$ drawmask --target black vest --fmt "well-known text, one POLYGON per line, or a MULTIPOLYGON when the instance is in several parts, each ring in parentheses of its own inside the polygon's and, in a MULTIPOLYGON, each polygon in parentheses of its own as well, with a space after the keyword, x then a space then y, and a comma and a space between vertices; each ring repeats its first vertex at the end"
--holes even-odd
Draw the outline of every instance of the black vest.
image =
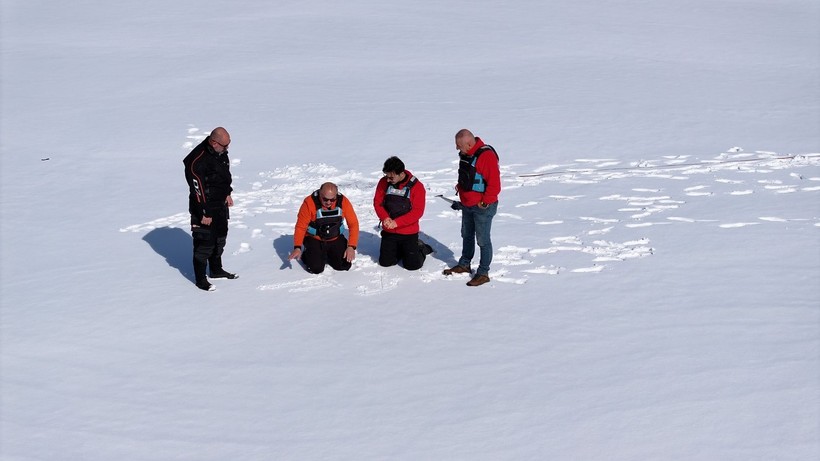
POLYGON ((398 188, 388 182, 384 199, 383 205, 392 220, 407 213, 411 210, 412 206, 411 202, 409 198, 411 189, 419 180, 412 175, 403 188, 398 188))
POLYGON ((335 208, 327 210, 323 209, 319 189, 312 194, 312 198, 316 206, 317 211, 316 218, 308 224, 308 233, 316 236, 325 241, 337 238, 342 232, 344 228, 343 221, 342 206, 343 194, 337 194, 337 198, 335 204, 335 208))
POLYGON ((486 188, 486 180, 481 174, 477 173, 476 166, 477 160, 483 152, 490 150, 498 157, 497 153, 493 147, 489 145, 480 147, 474 155, 470 156, 463 154, 459 154, 460 160, 458 174, 458 184, 460 189, 464 191, 469 191, 484 192, 486 188))

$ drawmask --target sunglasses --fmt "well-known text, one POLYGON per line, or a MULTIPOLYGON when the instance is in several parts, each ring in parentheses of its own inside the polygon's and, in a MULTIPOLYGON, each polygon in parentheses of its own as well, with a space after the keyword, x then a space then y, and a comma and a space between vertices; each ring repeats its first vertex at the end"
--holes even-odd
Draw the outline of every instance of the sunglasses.
POLYGON ((215 143, 224 149, 227 149, 229 146, 230 142, 227 144, 222 144, 215 140, 216 139, 211 139, 211 141, 215 143))
POLYGON ((321 197, 322 202, 329 203, 335 202, 336 201, 336 197, 335 196, 330 198, 325 197, 321 197))

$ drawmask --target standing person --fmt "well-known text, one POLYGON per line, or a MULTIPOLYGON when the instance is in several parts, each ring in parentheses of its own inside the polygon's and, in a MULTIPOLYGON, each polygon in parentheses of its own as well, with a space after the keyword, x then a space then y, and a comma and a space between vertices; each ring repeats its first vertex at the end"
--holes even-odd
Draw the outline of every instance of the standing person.
POLYGON ((376 213, 382 225, 379 263, 382 267, 394 266, 401 260, 406 270, 417 270, 422 267, 427 254, 433 249, 419 239, 419 221, 423 215, 426 201, 426 192, 423 184, 409 171, 405 170, 405 165, 398 157, 392 156, 385 161, 383 168, 384 177, 377 184, 373 202, 376 213))
POLYGON ((294 235, 294 248, 287 259, 291 260, 300 257, 309 272, 318 274, 323 272, 326 264, 339 271, 346 271, 350 269, 355 258, 359 235, 359 223, 352 205, 346 197, 339 193, 336 185, 327 181, 317 190, 305 198, 298 212, 294 235), (344 236, 345 222, 348 226, 349 237, 344 236))
POLYGON ((499 194, 501 189, 499 159, 495 149, 485 143, 466 129, 462 129, 454 136, 460 159, 456 189, 461 201, 453 205, 453 209, 461 209, 462 213, 461 235, 463 240, 462 254, 456 266, 443 271, 444 276, 456 273, 471 273, 470 265, 475 253, 476 242, 480 249, 480 262, 474 276, 466 285, 471 286, 479 286, 490 281, 489 270, 493 254, 491 238, 491 228, 492 220, 497 211, 499 194))
POLYGON ((233 206, 230 166, 228 147, 231 141, 229 133, 223 127, 216 127, 206 139, 192 150, 184 159, 185 175, 189 188, 189 211, 191 215, 191 222, 193 241, 193 262, 196 286, 202 290, 211 291, 215 289, 206 276, 206 268, 210 267, 210 278, 219 278, 236 279, 237 275, 223 270, 222 257, 228 231, 229 207, 233 206))

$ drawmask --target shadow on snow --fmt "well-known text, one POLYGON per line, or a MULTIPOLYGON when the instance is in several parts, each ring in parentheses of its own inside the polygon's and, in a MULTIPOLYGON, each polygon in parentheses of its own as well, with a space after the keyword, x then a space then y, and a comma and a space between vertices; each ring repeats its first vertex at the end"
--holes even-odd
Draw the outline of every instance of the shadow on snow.
MULTIPOLYGON (((371 232, 361 231, 359 235, 359 243, 357 248, 358 258, 365 257, 369 257, 373 262, 378 264, 381 238, 380 235, 371 232)), ((279 270, 292 269, 295 261, 288 260, 288 256, 293 249, 293 234, 286 234, 280 236, 273 240, 272 245, 275 253, 281 262, 279 270)), ((435 252, 427 257, 426 265, 432 257, 445 263, 449 266, 455 265, 457 261, 453 252, 445 245, 425 233, 419 232, 419 238, 432 247, 435 252)), ((295 262, 304 269, 300 259, 297 259, 295 262)))
POLYGON ((146 234, 143 238, 157 254, 164 257, 169 266, 178 270, 181 275, 192 282, 194 282, 194 277, 192 263, 192 238, 189 233, 180 228, 165 227, 161 227, 152 230, 146 234))

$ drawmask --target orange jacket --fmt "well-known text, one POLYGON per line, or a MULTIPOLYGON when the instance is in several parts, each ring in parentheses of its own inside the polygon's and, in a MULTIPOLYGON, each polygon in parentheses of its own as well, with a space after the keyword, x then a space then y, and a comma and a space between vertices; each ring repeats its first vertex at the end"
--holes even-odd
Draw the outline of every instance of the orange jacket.
MULTIPOLYGON (((316 219, 317 211, 316 205, 313 199, 312 195, 308 195, 304 200, 298 212, 294 233, 294 247, 301 247, 305 238, 311 238, 318 239, 320 238, 308 233, 308 227, 310 222, 316 219)), ((357 246, 359 237, 359 224, 357 216, 348 198, 343 196, 341 208, 342 208, 342 215, 348 229, 348 245, 353 246, 357 246)))

